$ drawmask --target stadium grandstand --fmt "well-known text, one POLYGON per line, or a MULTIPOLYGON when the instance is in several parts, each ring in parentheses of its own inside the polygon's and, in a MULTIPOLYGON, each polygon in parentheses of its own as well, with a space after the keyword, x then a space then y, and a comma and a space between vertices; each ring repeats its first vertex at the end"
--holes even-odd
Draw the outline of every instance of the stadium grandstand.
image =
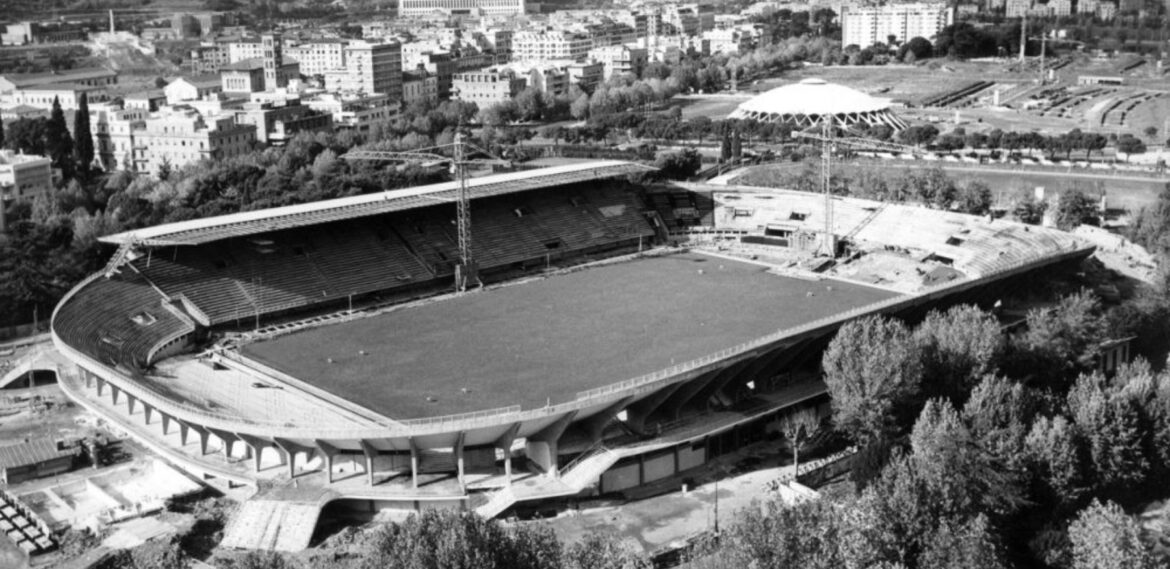
POLYGON ((70 397, 185 469, 204 478, 271 488, 296 484, 296 504, 276 499, 249 502, 228 528, 226 545, 293 550, 306 546, 325 503, 358 503, 358 509, 456 507, 495 517, 520 504, 576 495, 626 492, 697 466, 766 436, 770 425, 799 407, 828 408, 818 368, 821 353, 841 323, 876 312, 915 320, 935 308, 959 302, 994 303, 1011 285, 1057 265, 1079 263, 1093 248, 1063 232, 1004 221, 847 198, 836 199, 832 231, 855 252, 839 262, 807 255, 801 263, 771 260, 802 253, 802 236, 825 228, 820 195, 727 186, 677 184, 644 186, 629 181, 649 167, 610 160, 484 176, 468 180, 476 255, 486 287, 460 294, 451 292, 456 257, 454 182, 158 226, 104 237, 117 251, 105 269, 80 283, 59 304, 51 321, 61 386, 70 397))

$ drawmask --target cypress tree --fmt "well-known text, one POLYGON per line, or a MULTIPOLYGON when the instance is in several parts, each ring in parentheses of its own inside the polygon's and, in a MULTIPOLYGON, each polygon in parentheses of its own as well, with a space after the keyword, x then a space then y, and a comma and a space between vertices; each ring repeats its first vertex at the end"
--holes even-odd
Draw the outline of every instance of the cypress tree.
POLYGON ((94 149, 91 129, 87 95, 82 92, 79 102, 79 106, 75 114, 74 132, 75 138, 74 154, 78 168, 84 172, 88 171, 94 159, 94 149))
POLYGON ((54 165, 62 170, 66 178, 71 177, 73 170, 72 166, 73 142, 67 127, 63 111, 60 104, 59 98, 55 97, 53 103, 51 113, 45 131, 45 148, 54 165))
POLYGON ((3 121, 4 120, 0 119, 0 148, 4 148, 5 142, 4 129, 3 125, 3 121))

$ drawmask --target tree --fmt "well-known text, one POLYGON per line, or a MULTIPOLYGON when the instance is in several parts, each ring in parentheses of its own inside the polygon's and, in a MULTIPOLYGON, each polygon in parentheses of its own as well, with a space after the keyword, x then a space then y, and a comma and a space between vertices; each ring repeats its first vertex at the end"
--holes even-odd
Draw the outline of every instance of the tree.
POLYGON ((674 180, 685 180, 694 176, 702 166, 702 156, 694 148, 688 148, 680 151, 664 154, 656 160, 655 165, 659 170, 657 174, 661 177, 674 180))
POLYGON ((590 99, 588 94, 582 93, 579 97, 574 100, 570 106, 570 114, 574 119, 583 120, 587 118, 590 106, 590 99))
POLYGON ((91 130, 87 96, 84 92, 80 95, 78 108, 75 113, 74 130, 76 141, 74 152, 77 165, 82 172, 88 172, 94 160, 94 153, 93 136, 91 130))
POLYGON ((1129 161, 1130 155, 1135 154, 1140 154, 1146 152, 1147 148, 1145 143, 1140 139, 1128 134, 1126 134, 1117 140, 1117 152, 1122 153, 1126 155, 1126 162, 1129 161))
POLYGON ((44 116, 32 119, 25 118, 10 122, 6 138, 6 147, 26 154, 37 155, 45 155, 45 132, 48 121, 44 116))
POLYGON ((1143 132, 1147 137, 1152 138, 1156 136, 1158 132, 1157 127, 1151 125, 1146 127, 1143 132))
POLYGON ((1004 569, 1008 567, 988 518, 981 514, 963 524, 950 520, 944 520, 930 538, 925 549, 919 559, 918 568, 923 569, 1004 569))
POLYGON ((921 359, 922 373, 927 380, 922 390, 932 396, 942 396, 961 404, 981 377, 994 371, 1004 347, 1003 336, 998 321, 990 314, 970 305, 961 305, 944 312, 932 311, 913 333, 921 359))
POLYGON ((825 380, 832 400, 833 420, 836 426, 856 441, 866 443, 889 436, 903 429, 906 421, 913 413, 907 413, 919 391, 922 375, 921 363, 910 331, 899 321, 873 316, 849 322, 842 326, 826 350, 823 361, 825 380))
POLYGON ((5 139, 4 132, 3 121, 4 120, 0 119, 0 148, 4 148, 5 146, 5 139))
POLYGON ((521 120, 528 121, 538 121, 543 118, 547 108, 545 102, 543 93, 535 87, 528 87, 515 98, 518 108, 518 113, 521 120))
POLYGON ((935 497, 933 507, 938 508, 943 518, 967 520, 985 510, 1001 515, 1013 512, 1025 503, 1022 491, 1014 473, 983 446, 983 442, 964 422, 953 406, 945 400, 931 399, 926 404, 913 428, 910 439, 913 452, 911 456, 914 468, 935 497))
POLYGON ((1078 226, 1084 224, 1096 225, 1097 213, 1097 204, 1080 190, 1072 190, 1061 193, 1057 201, 1055 213, 1055 223, 1058 228, 1067 231, 1074 229, 1078 226))
POLYGON ((993 199, 991 190, 987 184, 978 180, 972 180, 958 189, 956 202, 955 205, 957 210, 961 212, 976 215, 985 215, 990 212, 993 199))
POLYGON ((811 408, 805 408, 800 410, 788 413, 780 421, 781 431, 791 446, 793 455, 793 468, 794 476, 799 475, 799 452, 804 443, 808 441, 815 433, 819 427, 820 423, 815 410, 811 408))
POLYGON ((1047 203, 1035 200, 1029 196, 1022 200, 1017 204, 1013 213, 1020 222, 1033 225, 1037 225, 1041 223, 1044 213, 1047 208, 1047 203))
POLYGON ((564 569, 648 569, 652 566, 649 559, 634 552, 622 545, 619 538, 613 534, 592 532, 579 541, 566 548, 564 554, 564 569))
POLYGON ((1072 552, 1072 569, 1152 569, 1160 566, 1153 554, 1149 545, 1141 539, 1142 528, 1136 520, 1128 515, 1116 504, 1108 501, 1103 504, 1096 500, 1084 509, 1070 525, 1068 531, 1072 552))
POLYGON ((1086 476, 1086 466, 1087 462, 1078 429, 1064 417, 1059 415, 1051 419, 1042 416, 1034 423, 1026 441, 1026 445, 1029 457, 1037 467, 1038 474, 1048 491, 1048 499, 1054 503, 1069 507, 1077 503, 1089 488, 1086 476))
POLYGON ((1062 298, 1055 306, 1030 310, 1026 316, 1027 328, 1024 333, 1016 336, 1011 341, 1009 363, 1013 377, 1030 380, 1034 383, 1068 388, 1070 379, 1091 368, 1099 351, 1099 343, 1104 336, 1106 322, 1102 316, 1098 299, 1089 291, 1082 291, 1062 298))
POLYGON ((61 168, 66 178, 71 177, 73 170, 73 140, 69 133, 59 98, 55 97, 50 115, 44 131, 45 142, 44 146, 54 166, 61 168))
POLYGON ((920 125, 912 126, 901 131, 898 136, 900 141, 906 144, 918 146, 929 145, 939 134, 937 127, 928 124, 926 125, 920 125))
POLYGON ((1097 374, 1081 375, 1068 395, 1068 407, 1079 431, 1085 435, 1096 480, 1102 489, 1109 492, 1127 493, 1143 482, 1151 466, 1145 454, 1145 431, 1142 424, 1141 411, 1133 399, 1120 393, 1112 393, 1106 389, 1105 379, 1097 374))
POLYGON ((404 522, 381 527, 371 539, 360 566, 364 569, 476 569, 484 567, 506 567, 520 569, 540 569, 561 565, 562 556, 561 547, 549 528, 521 527, 510 531, 503 528, 495 520, 487 520, 471 512, 442 512, 431 510, 418 515, 412 515, 404 522))
POLYGON ((900 47, 898 53, 898 58, 907 63, 911 63, 915 61, 931 57, 933 54, 933 46, 928 39, 917 36, 912 38, 900 47), (908 56, 913 58, 907 62, 908 56))

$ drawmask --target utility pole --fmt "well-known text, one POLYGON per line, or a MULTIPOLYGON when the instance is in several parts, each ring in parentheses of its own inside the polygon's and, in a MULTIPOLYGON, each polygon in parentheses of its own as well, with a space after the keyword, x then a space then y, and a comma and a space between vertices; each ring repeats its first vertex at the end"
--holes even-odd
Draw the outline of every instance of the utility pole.
POLYGON ((824 197, 825 222, 824 233, 822 241, 825 255, 831 258, 835 257, 835 240, 833 236, 833 208, 831 190, 831 155, 833 148, 832 140, 833 136, 832 114, 827 114, 822 123, 822 155, 821 174, 824 197))

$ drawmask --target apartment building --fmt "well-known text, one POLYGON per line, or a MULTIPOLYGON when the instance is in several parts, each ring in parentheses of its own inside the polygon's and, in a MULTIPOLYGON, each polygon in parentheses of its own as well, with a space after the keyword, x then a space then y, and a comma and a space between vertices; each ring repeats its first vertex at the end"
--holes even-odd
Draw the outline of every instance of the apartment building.
POLYGON ((372 43, 363 41, 352 43, 344 48, 345 65, 343 69, 327 71, 324 75, 327 90, 368 94, 384 94, 396 101, 402 101, 402 66, 401 45, 397 42, 372 43))
POLYGON ((475 103, 481 108, 503 102, 514 97, 526 88, 526 80, 510 69, 491 68, 483 70, 455 74, 453 82, 453 92, 458 99, 475 103))
POLYGON ((0 150, 0 207, 4 201, 15 199, 34 199, 38 196, 48 195, 53 191, 51 161, 48 157, 33 155, 18 154, 10 150, 0 150))
POLYGON ((188 109, 171 108, 142 120, 142 128, 132 131, 133 160, 138 171, 156 175, 165 163, 174 169, 205 159, 220 161, 244 155, 252 150, 256 141, 256 130, 254 126, 237 124, 232 116, 222 116, 205 118, 195 111, 188 109))
POLYGON ((235 122, 240 125, 249 125, 255 128, 255 137, 258 142, 270 145, 281 146, 298 132, 315 132, 332 130, 332 114, 315 111, 302 103, 299 97, 275 96, 262 101, 254 97, 252 101, 244 104, 241 110, 236 111, 235 122))
POLYGON ((604 76, 606 80, 616 76, 631 74, 636 77, 640 76, 648 61, 647 49, 620 45, 596 48, 589 51, 589 58, 602 63, 604 76))
POLYGON ((177 78, 164 87, 167 103, 173 105, 183 101, 198 100, 212 94, 222 92, 223 86, 220 74, 206 74, 197 76, 177 78))
POLYGON ((585 59, 593 45, 593 41, 587 34, 567 31, 525 31, 516 33, 513 39, 513 60, 524 61, 559 60, 581 61, 585 59))
POLYGON ((427 101, 438 101, 438 78, 434 75, 429 73, 424 70, 417 70, 403 72, 403 95, 402 97, 403 103, 408 105, 416 102, 427 101))
POLYGON ((45 110, 50 110, 55 100, 59 101, 63 110, 74 110, 78 108, 82 94, 86 95, 89 103, 98 103, 108 101, 110 97, 108 92, 104 86, 92 86, 75 83, 59 83, 53 84, 39 85, 16 89, 12 92, 4 95, 1 99, 11 106, 24 105, 45 110))
POLYGON ((521 15, 525 13, 525 0, 400 0, 398 4, 398 15, 403 18, 412 17, 429 16, 438 13, 460 15, 505 16, 521 15))
POLYGON ((68 83, 89 86, 110 86, 118 84, 118 76, 116 72, 100 67, 92 67, 69 70, 26 74, 6 74, 0 75, 0 93, 7 93, 22 88, 61 83, 68 83))
POLYGON ((367 132, 372 125, 386 122, 396 114, 397 102, 384 95, 358 96, 348 96, 331 93, 327 93, 305 101, 306 105, 316 111, 330 114, 335 128, 350 129, 359 132, 367 132))
POLYGON ((917 3, 915 4, 892 4, 884 6, 844 6, 841 14, 843 45, 855 45, 867 47, 877 43, 887 43, 891 35, 900 43, 916 37, 932 39, 944 28, 954 22, 954 9, 944 3, 917 3))
POLYGON ((328 71, 341 69, 345 68, 345 52, 346 42, 339 40, 321 40, 288 47, 284 50, 285 57, 300 64, 300 72, 306 76, 323 75, 328 71))

